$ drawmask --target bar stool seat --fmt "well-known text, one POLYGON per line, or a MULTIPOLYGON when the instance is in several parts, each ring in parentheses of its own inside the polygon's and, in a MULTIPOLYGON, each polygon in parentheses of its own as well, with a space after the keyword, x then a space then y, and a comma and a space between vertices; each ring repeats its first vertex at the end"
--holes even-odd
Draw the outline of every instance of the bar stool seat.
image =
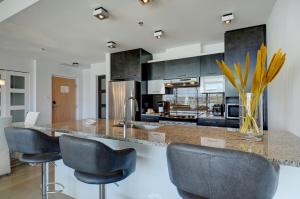
POLYGON ((107 184, 117 182, 122 180, 126 178, 123 174, 123 172, 122 171, 118 171, 112 172, 108 174, 92 174, 76 171, 75 170, 74 174, 77 179, 85 183, 90 184, 107 184))
POLYGON ((85 139, 66 135, 62 135, 59 140, 61 149, 62 158, 65 165, 75 170, 74 173, 75 176, 78 180, 88 184, 95 184, 99 185, 99 199, 105 199, 105 185, 123 180, 135 171, 136 163, 136 153, 135 149, 130 148, 121 150, 114 150, 102 143, 94 140, 85 139), (80 158, 78 157, 80 153, 80 158))
POLYGON ((35 154, 22 154, 20 158, 19 159, 20 161, 28 163, 37 164, 48 162, 53 162, 61 159, 61 157, 60 153, 54 152, 53 153, 49 153, 35 154))

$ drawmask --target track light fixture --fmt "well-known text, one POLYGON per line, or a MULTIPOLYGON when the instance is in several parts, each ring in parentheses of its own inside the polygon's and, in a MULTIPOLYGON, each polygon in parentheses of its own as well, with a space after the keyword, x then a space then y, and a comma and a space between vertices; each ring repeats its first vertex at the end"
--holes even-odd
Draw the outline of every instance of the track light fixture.
POLYGON ((226 24, 230 24, 234 18, 234 14, 233 13, 229 13, 224 15, 221 17, 222 22, 226 24))
POLYGON ((151 0, 139 0, 139 2, 143 5, 149 4, 151 0))
POLYGON ((110 41, 108 42, 107 42, 106 46, 109 48, 114 49, 112 48, 116 48, 117 44, 113 41, 110 41))
POLYGON ((109 17, 109 14, 107 10, 102 7, 98 7, 100 8, 96 8, 93 12, 93 16, 97 17, 98 19, 103 20, 109 17))
POLYGON ((158 39, 159 39, 163 36, 164 32, 162 30, 158 30, 154 32, 154 36, 158 39))

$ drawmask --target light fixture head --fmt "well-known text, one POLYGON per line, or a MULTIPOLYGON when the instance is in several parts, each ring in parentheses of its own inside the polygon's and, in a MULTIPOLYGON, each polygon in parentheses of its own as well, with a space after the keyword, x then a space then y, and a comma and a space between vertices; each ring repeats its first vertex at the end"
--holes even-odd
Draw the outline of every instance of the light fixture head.
POLYGON ((221 19, 223 23, 228 24, 230 24, 234 18, 234 14, 232 13, 227 13, 229 14, 222 15, 221 19))
POLYGON ((154 32, 154 38, 155 36, 158 40, 159 39, 163 36, 164 32, 162 30, 158 30, 154 32))
POLYGON ((0 79, 0 86, 5 86, 5 82, 6 83, 4 79, 0 79))
POLYGON ((152 0, 139 0, 139 2, 143 5, 149 4, 151 1, 152 0))
POLYGON ((98 7, 100 8, 96 8, 93 12, 93 16, 94 16, 99 19, 102 20, 103 20, 109 17, 109 14, 107 10, 102 7, 98 7))
POLYGON ((107 47, 113 49, 114 47, 115 49, 117 45, 114 41, 110 41, 106 43, 106 45, 107 47))

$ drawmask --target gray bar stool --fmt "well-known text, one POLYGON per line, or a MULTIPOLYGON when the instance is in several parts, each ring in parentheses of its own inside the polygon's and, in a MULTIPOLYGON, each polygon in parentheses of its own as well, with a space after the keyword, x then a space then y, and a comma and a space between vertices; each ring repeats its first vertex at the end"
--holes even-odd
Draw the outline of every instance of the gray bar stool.
POLYGON ((95 184, 99 185, 99 193, 100 199, 106 199, 105 185, 111 183, 115 183, 122 180, 126 178, 135 171, 136 163, 136 153, 135 149, 130 148, 121 150, 114 150, 100 142, 92 140, 79 138, 71 136, 62 135, 59 140, 60 144, 61 152, 64 164, 69 167, 75 170, 74 174, 77 179, 82 182, 89 184, 95 184))
POLYGON ((231 150, 213 148, 183 144, 170 144, 167 149, 167 156, 170 179, 177 188, 180 196, 184 199, 267 199, 271 199, 274 195, 277 189, 279 173, 279 164, 273 164, 261 156, 253 154, 231 150))
POLYGON ((59 143, 58 138, 51 137, 39 131, 33 129, 23 128, 5 128, 5 134, 7 141, 8 147, 11 152, 17 152, 21 153, 20 161, 31 164, 42 164, 42 199, 48 199, 48 193, 53 193, 62 192, 63 188, 64 188, 61 184, 57 183, 48 183, 48 163, 61 159, 60 152, 59 143), (49 192, 49 185, 55 185, 55 184, 60 186, 61 190, 49 192))

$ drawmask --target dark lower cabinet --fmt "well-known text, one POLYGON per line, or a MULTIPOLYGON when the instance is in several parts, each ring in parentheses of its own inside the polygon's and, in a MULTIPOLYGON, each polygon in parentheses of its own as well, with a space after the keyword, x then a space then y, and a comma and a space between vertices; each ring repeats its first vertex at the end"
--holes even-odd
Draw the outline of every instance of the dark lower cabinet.
POLYGON ((226 127, 233 128, 239 128, 240 127, 239 122, 239 120, 231 119, 226 119, 226 127))
POLYGON ((213 119, 209 118, 211 119, 205 118, 198 118, 197 125, 204 126, 209 126, 224 127, 226 126, 225 119, 213 119))
POLYGON ((159 116, 149 115, 142 115, 141 118, 142 121, 147 122, 159 122, 159 116))

